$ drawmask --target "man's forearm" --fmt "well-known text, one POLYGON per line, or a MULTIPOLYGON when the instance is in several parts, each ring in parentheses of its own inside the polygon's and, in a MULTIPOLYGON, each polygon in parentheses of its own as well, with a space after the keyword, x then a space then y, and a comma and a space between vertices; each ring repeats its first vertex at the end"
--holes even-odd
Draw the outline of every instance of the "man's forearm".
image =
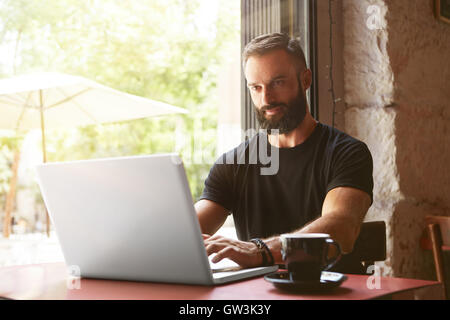
MULTIPOLYGON (((309 224, 291 233, 291 234, 298 233, 324 233, 329 234, 332 239, 339 243, 342 253, 349 253, 352 251, 354 243, 359 233, 360 227, 358 223, 352 220, 341 217, 336 217, 332 215, 326 215, 328 216, 320 217, 309 224)), ((280 236, 273 236, 275 237, 268 238, 264 240, 271 251, 276 264, 283 264, 281 252, 282 247, 281 243, 280 236)))
POLYGON ((204 199, 199 201, 194 205, 197 215, 202 233, 205 234, 212 235, 216 233, 225 221, 228 215, 228 211, 220 205, 212 201, 204 199))
POLYGON ((302 228, 297 232, 302 233, 324 233, 329 234, 331 238, 335 240, 340 246, 342 253, 349 253, 353 250, 353 246, 359 233, 360 227, 360 223, 352 218, 331 215, 327 215, 319 218, 302 228))

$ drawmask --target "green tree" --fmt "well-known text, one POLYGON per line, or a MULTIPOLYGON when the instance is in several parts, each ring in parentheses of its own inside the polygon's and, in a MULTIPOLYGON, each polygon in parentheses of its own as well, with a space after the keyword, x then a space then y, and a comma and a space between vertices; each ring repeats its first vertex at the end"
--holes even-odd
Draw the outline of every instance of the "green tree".
MULTIPOLYGON (((97 0, 82 1, 72 0, 5 0, 0 2, 0 39, 2 50, 8 54, 0 63, 0 73, 2 77, 39 71, 54 71, 83 76, 119 90, 186 108, 190 113, 185 115, 146 119, 102 126, 92 126, 69 130, 53 131, 47 142, 49 161, 58 161, 179 151, 184 157, 195 158, 194 152, 208 152, 208 157, 214 157, 215 134, 217 119, 216 77, 220 65, 229 57, 231 48, 239 41, 239 0, 216 0, 218 7, 217 17, 206 29, 197 13, 203 4, 211 0, 188 0, 131 1, 97 0), (175 136, 181 127, 187 142, 180 147, 175 136), (194 149, 193 145, 209 146, 203 150, 194 149), (194 128, 200 128, 201 132, 194 135, 194 128)), ((203 182, 212 163, 187 163, 186 168, 194 199, 199 196, 203 188, 203 182)))

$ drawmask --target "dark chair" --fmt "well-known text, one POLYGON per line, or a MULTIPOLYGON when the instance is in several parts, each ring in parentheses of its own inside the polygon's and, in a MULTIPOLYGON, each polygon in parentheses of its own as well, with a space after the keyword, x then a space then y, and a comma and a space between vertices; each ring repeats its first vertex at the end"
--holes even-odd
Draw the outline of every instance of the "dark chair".
POLYGON ((436 275, 436 279, 443 284, 445 299, 450 298, 450 263, 449 259, 450 249, 450 217, 438 216, 425 216, 425 227, 420 242, 422 249, 432 251, 436 275))
POLYGON ((373 265, 377 261, 384 261, 386 258, 386 225, 384 221, 375 221, 373 222, 366 222, 362 224, 361 228, 360 233, 355 243, 354 248, 352 254, 356 255, 360 261, 364 264, 366 268, 371 265, 373 265))
MULTIPOLYGON (((384 221, 374 221, 372 222, 366 222, 361 225, 360 234, 355 242, 353 250, 351 253, 343 255, 340 261, 332 271, 355 274, 367 274, 369 267, 374 265, 375 261, 384 261, 386 258, 386 225, 384 221)), ((376 270, 372 270, 372 273, 376 270)))

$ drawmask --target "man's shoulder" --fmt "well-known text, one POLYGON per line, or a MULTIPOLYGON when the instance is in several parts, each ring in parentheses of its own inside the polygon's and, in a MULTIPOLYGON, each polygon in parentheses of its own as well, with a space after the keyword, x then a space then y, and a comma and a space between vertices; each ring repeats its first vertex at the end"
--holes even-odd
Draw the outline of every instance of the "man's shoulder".
POLYGON ((373 162, 372 154, 366 143, 338 129, 326 125, 322 125, 323 146, 322 153, 323 157, 335 164, 352 163, 364 163, 368 165, 373 162))
POLYGON ((357 148, 367 148, 366 143, 353 136, 334 127, 329 126, 321 123, 322 139, 326 140, 329 147, 333 149, 352 148, 352 147, 357 148))

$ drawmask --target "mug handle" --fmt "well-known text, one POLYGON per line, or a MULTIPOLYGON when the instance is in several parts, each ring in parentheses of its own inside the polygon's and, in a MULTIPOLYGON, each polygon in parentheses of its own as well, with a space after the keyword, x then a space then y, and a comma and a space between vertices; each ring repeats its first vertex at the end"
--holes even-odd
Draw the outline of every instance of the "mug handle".
POLYGON ((337 250, 337 253, 335 257, 329 258, 328 257, 329 245, 327 248, 325 261, 325 265, 324 270, 328 270, 335 266, 336 264, 340 259, 342 255, 341 254, 341 250, 339 245, 337 242, 330 238, 329 238, 325 240, 327 244, 335 246, 337 250))

